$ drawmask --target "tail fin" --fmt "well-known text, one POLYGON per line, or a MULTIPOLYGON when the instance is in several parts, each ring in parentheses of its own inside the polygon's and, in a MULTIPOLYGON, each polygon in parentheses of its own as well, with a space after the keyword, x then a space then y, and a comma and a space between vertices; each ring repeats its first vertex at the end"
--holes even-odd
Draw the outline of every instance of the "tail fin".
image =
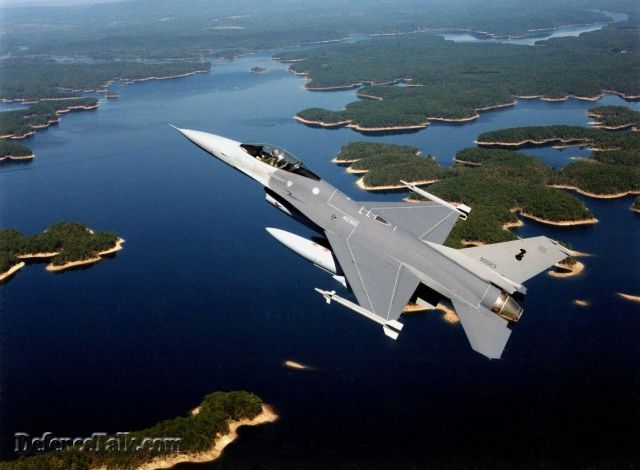
POLYGON ((500 243, 467 248, 460 250, 464 254, 484 264, 504 277, 517 283, 521 283, 547 269, 558 262, 573 254, 573 252, 554 241, 544 236, 535 237, 500 243))
POLYGON ((491 359, 499 359, 511 334, 511 330, 507 326, 507 321, 480 305, 476 308, 466 303, 453 298, 452 302, 458 316, 468 339, 473 349, 477 352, 491 359))

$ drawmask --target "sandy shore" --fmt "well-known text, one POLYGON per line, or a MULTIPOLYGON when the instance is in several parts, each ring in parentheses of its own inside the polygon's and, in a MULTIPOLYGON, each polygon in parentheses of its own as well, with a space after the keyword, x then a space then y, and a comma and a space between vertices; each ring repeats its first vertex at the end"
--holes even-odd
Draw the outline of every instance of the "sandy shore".
POLYGON ((607 194, 599 194, 588 192, 583 190, 578 187, 566 185, 551 185, 549 186, 558 189, 563 189, 572 190, 584 195, 595 198, 604 199, 611 199, 616 198, 625 197, 629 195, 640 195, 640 190, 632 190, 624 192, 607 194))
POLYGON ((474 240, 461 239, 460 241, 465 247, 480 246, 485 245, 485 242, 474 240))
POLYGON ((346 170, 347 173, 358 175, 359 174, 364 174, 368 172, 370 170, 363 170, 353 169, 352 167, 348 167, 346 170))
POLYGON ((459 159, 456 157, 454 157, 453 160, 454 162, 465 165, 470 166, 475 166, 473 167, 481 166, 481 163, 475 162, 471 162, 459 159))
POLYGON ((47 264, 46 270, 52 272, 58 272, 73 268, 79 266, 88 265, 96 263, 102 260, 103 256, 119 251, 123 248, 122 244, 126 241, 122 238, 118 238, 114 247, 100 252, 94 257, 88 259, 76 261, 68 262, 64 264, 60 265, 54 265, 51 263, 47 264))
POLYGON ((308 120, 296 115, 292 117, 298 121, 304 124, 325 127, 329 128, 334 127, 340 127, 348 124, 352 121, 348 120, 335 122, 333 123, 321 121, 308 120))
POLYGON ((585 268, 584 264, 580 262, 577 262, 571 266, 560 263, 555 264, 554 266, 556 270, 552 270, 547 273, 551 276, 558 278, 563 278, 575 276, 581 273, 585 268))
POLYGON ((460 322, 459 318, 454 310, 445 305, 439 302, 436 308, 444 313, 443 317, 442 318, 448 323, 455 324, 460 322))
POLYGON ((231 420, 229 423, 229 429, 228 433, 216 436, 212 446, 209 450, 198 453, 176 455, 159 457, 145 464, 138 466, 136 470, 169 469, 180 463, 199 463, 210 462, 217 459, 221 456, 224 449, 238 438, 237 429, 243 426, 255 426, 273 422, 277 420, 278 416, 272 408, 267 405, 263 405, 261 413, 252 419, 231 420))
MULTIPOLYGON (((361 189, 369 191, 377 191, 401 189, 406 189, 406 186, 402 184, 396 185, 374 186, 369 186, 364 183, 363 178, 357 179, 356 185, 361 189)), ((434 183, 438 181, 437 179, 433 180, 425 180, 409 182, 412 184, 418 185, 418 186, 422 185, 426 185, 434 183)))
POLYGON ((582 139, 572 139, 552 138, 537 141, 533 139, 526 139, 516 142, 490 141, 485 141, 475 140, 474 143, 480 146, 495 146, 518 147, 529 144, 530 145, 542 145, 554 142, 560 142, 564 144, 578 143, 583 142, 588 144, 591 140, 586 138, 582 139))
POLYGON ((379 132, 400 131, 417 130, 426 128, 428 126, 428 122, 418 124, 414 125, 398 126, 376 127, 366 127, 351 123, 346 126, 347 127, 355 130, 361 132, 379 132))
POLYGON ((32 153, 31 155, 21 156, 6 155, 2 157, 0 157, 0 162, 7 160, 16 161, 20 161, 29 160, 33 159, 36 156, 32 153))
POLYGON ((408 314, 417 313, 425 311, 430 310, 430 308, 416 303, 409 303, 403 308, 402 313, 404 314, 408 314))
POLYGON ((300 370, 307 370, 311 369, 306 365, 292 360, 287 360, 285 361, 284 361, 283 365, 288 368, 300 370))
POLYGON ((508 222, 502 225, 502 229, 505 230, 510 230, 511 228, 515 228, 524 226, 524 222, 523 222, 520 220, 519 220, 515 222, 508 222))
POLYGON ((627 300, 635 302, 640 302, 640 296, 639 296, 617 292, 617 295, 627 300))
POLYGON ((8 270, 2 273, 0 273, 0 282, 1 282, 9 278, 15 273, 25 266, 25 262, 22 261, 14 265, 8 270))
POLYGON ((516 212, 520 216, 542 223, 550 225, 559 226, 569 226, 588 225, 598 223, 598 219, 594 218, 588 219, 575 220, 567 221, 554 221, 542 218, 528 214, 517 209, 512 209, 512 212, 516 212))
POLYGON ((19 255, 17 255, 17 258, 22 259, 31 259, 46 258, 50 258, 57 255, 59 253, 57 252, 41 252, 37 253, 30 253, 19 255))

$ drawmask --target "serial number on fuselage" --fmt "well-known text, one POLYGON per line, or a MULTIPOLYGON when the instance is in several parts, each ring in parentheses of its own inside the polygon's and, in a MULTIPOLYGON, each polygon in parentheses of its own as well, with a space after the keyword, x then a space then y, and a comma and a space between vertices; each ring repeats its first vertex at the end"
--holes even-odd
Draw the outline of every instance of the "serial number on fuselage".
POLYGON ((493 262, 483 257, 480 257, 480 261, 488 266, 492 269, 495 270, 497 269, 497 265, 493 262))

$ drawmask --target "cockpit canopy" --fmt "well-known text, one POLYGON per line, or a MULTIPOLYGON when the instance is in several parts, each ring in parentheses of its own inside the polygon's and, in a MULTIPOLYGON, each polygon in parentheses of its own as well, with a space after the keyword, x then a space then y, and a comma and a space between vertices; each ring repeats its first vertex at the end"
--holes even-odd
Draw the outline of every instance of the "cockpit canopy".
POLYGON ((317 175, 304 167, 302 162, 289 152, 276 146, 268 144, 241 144, 240 147, 255 158, 276 168, 301 175, 316 180, 321 180, 317 175))

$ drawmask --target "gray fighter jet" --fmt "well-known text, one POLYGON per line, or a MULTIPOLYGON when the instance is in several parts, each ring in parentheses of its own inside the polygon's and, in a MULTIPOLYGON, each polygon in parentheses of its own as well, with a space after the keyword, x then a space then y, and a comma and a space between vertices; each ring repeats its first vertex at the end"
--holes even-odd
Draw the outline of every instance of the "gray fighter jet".
POLYGON ((268 228, 269 233, 286 246, 326 271, 353 292, 357 303, 339 296, 333 291, 316 289, 329 303, 333 300, 383 326, 384 333, 395 340, 404 325, 397 320, 410 300, 431 309, 443 298, 451 300, 473 349, 488 358, 500 358, 511 332, 507 325, 518 321, 523 310, 513 296, 523 296, 526 292, 523 282, 573 253, 556 242, 543 236, 457 250, 442 245, 456 222, 465 219, 471 209, 463 205, 453 205, 409 183, 403 183, 411 190, 427 198, 428 202, 418 203, 354 201, 304 166, 302 162, 285 150, 269 144, 247 144, 199 131, 176 128, 188 139, 206 152, 252 178, 265 188, 267 201, 290 216, 316 230, 323 238, 311 240, 278 229, 268 228))

